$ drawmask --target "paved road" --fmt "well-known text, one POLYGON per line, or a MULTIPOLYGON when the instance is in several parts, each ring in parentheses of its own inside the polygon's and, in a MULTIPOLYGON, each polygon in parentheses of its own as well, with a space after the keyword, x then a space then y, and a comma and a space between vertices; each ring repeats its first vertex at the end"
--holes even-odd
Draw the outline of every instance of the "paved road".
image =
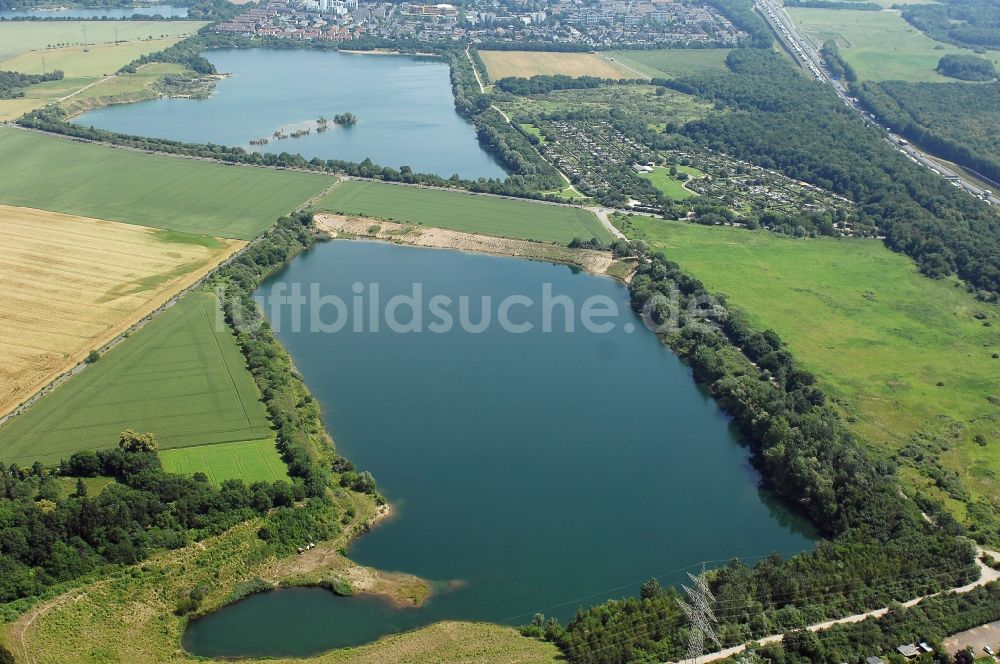
POLYGON ((788 12, 774 0, 758 0, 756 7, 788 49, 817 80, 831 85, 845 105, 859 113, 865 122, 882 130, 885 134, 886 140, 917 163, 931 169, 963 189, 978 197, 989 200, 992 192, 984 189, 957 171, 941 164, 910 145, 904 138, 877 124, 849 93, 845 87, 829 73, 821 56, 812 41, 802 36, 788 12))

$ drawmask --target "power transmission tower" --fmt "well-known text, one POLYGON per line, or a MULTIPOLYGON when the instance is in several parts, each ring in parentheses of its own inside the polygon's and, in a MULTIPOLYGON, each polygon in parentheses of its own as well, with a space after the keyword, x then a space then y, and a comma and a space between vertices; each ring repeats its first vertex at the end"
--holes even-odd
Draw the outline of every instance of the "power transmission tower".
POLYGON ((716 648, 721 648, 721 642, 715 632, 714 626, 719 623, 712 610, 711 605, 715 599, 703 574, 696 576, 689 573, 693 588, 682 586, 688 597, 690 603, 677 599, 690 624, 688 643, 687 661, 697 663, 699 657, 705 654, 705 646, 706 638, 715 644, 716 648))

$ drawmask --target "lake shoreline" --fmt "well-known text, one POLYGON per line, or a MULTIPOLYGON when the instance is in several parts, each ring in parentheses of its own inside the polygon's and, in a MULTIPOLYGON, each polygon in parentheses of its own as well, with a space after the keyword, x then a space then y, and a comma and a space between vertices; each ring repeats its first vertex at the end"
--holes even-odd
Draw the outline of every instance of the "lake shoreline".
POLYGON ((519 240, 411 224, 385 221, 372 218, 318 212, 314 217, 317 228, 328 233, 333 238, 363 238, 427 248, 452 249, 467 252, 547 261, 575 266, 592 275, 606 275, 627 283, 632 270, 621 268, 630 264, 628 260, 616 260, 611 252, 586 249, 573 249, 559 245, 525 240, 519 240))

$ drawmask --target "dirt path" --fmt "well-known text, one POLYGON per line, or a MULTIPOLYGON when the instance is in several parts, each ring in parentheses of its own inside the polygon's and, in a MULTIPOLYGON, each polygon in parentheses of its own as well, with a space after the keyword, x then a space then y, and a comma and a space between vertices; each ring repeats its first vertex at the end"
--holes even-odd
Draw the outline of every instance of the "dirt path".
POLYGON ((639 76, 642 80, 652 80, 652 77, 616 59, 609 57, 603 53, 599 53, 599 56, 607 61, 612 62, 617 66, 632 72, 639 76))
MULTIPOLYGON (((1000 559, 1000 554, 984 549, 978 549, 976 562, 980 569, 980 578, 969 584, 949 590, 918 597, 903 603, 902 606, 908 608, 916 605, 926 599, 950 592, 958 594, 965 593, 994 581, 1000 579, 1000 571, 993 569, 982 562, 981 557, 984 553, 996 559, 1000 559)), ((849 624, 861 622, 868 618, 878 618, 888 613, 889 608, 881 608, 867 612, 814 624, 804 628, 811 632, 818 632, 840 624, 849 624)), ((746 651, 746 644, 732 647, 702 656, 696 659, 696 664, 701 664, 721 660, 746 651)), ((769 635, 751 643, 760 645, 781 642, 785 634, 769 635)))
POLYGON ((30 610, 13 624, 9 636, 10 644, 14 651, 17 662, 28 662, 32 664, 39 664, 39 662, 28 647, 25 635, 37 619, 43 616, 50 611, 70 602, 78 602, 87 596, 86 592, 70 592, 63 594, 50 601, 38 604, 30 610))
POLYGON ((611 252, 577 249, 572 249, 559 245, 489 236, 444 229, 380 221, 374 219, 331 214, 317 214, 315 219, 318 226, 334 235, 359 236, 391 241, 409 245, 433 248, 448 248, 487 254, 532 258, 576 265, 593 274, 606 274, 614 261, 611 252))

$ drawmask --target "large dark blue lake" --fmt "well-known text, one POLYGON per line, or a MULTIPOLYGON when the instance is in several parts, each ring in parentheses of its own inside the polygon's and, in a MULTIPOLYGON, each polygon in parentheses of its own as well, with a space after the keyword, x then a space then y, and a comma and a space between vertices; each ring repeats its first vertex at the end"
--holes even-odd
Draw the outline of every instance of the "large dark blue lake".
MULTIPOLYGON (((437 591, 423 608, 397 610, 373 596, 344 598, 316 589, 284 590, 253 597, 193 623, 184 644, 197 655, 303 655, 367 641, 446 618, 524 624, 537 612, 566 619, 580 607, 637 592, 641 582, 656 575, 665 585, 680 582, 703 561, 752 560, 771 552, 792 553, 812 547, 812 531, 803 521, 775 504, 758 486, 758 477, 722 412, 694 383, 688 370, 628 309, 626 288, 612 279, 584 274, 562 265, 359 241, 336 241, 313 248, 264 285, 259 294, 300 284, 308 299, 335 296, 351 306, 358 283, 371 310, 371 284, 378 284, 380 303, 422 288, 424 332, 355 331, 352 323, 336 334, 310 331, 305 307, 296 332, 291 308, 274 313, 272 322, 325 411, 325 418, 341 453, 374 474, 396 515, 356 541, 348 554, 363 565, 412 573, 437 582, 437 591), (433 296, 448 296, 456 322, 461 298, 468 295, 470 322, 481 320, 482 297, 489 297, 494 322, 482 331, 429 331, 433 296), (585 330, 580 307, 595 295, 618 308, 610 331, 585 330), (564 295, 576 310, 574 332, 566 331, 564 308, 555 309, 550 333, 543 326, 546 283, 554 299, 564 295), (511 332, 496 323, 500 304, 515 295, 534 302, 509 309, 515 322, 535 324, 531 331, 511 332)), ((333 307, 325 307, 321 320, 337 319, 333 307)))
POLYGON ((297 50, 214 50, 204 54, 219 71, 233 76, 219 82, 216 91, 208 100, 163 99, 91 110, 75 119, 77 123, 120 132, 199 143, 212 143, 270 152, 300 153, 307 158, 336 159, 360 162, 367 158, 382 166, 410 166, 414 171, 434 173, 447 177, 457 173, 464 178, 504 178, 507 174, 479 144, 474 127, 455 112, 448 65, 438 58, 398 55, 383 55, 297 50), (272 135, 279 129, 288 135, 323 117, 332 120, 335 115, 351 112, 359 119, 354 126, 342 127, 329 123, 330 130, 277 141, 272 135), (269 137, 268 145, 251 146, 249 141, 269 137))

